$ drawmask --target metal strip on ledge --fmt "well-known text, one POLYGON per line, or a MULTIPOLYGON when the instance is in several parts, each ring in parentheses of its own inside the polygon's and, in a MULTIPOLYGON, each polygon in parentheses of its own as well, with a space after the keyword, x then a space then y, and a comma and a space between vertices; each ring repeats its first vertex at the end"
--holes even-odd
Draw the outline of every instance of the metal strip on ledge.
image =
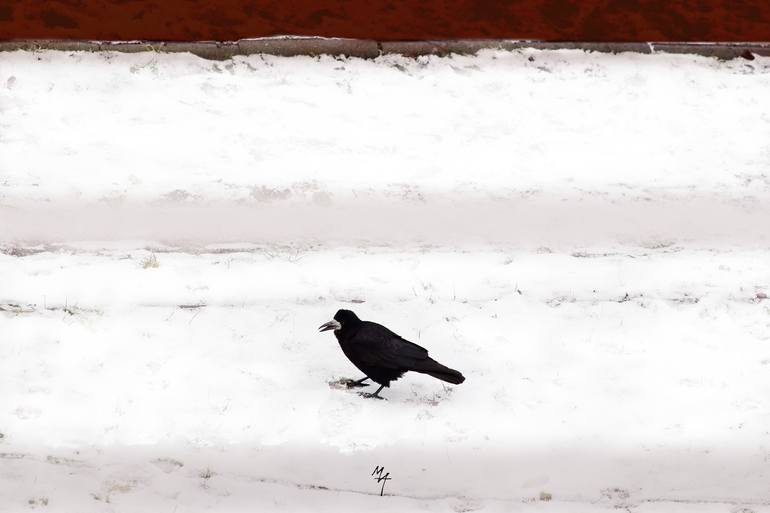
POLYGON ((308 37, 278 37, 272 38, 249 39, 230 42, 161 42, 141 41, 119 42, 40 40, 0 42, 0 51, 29 50, 87 51, 91 52, 112 51, 131 53, 150 51, 171 53, 188 52, 206 59, 223 60, 239 55, 264 54, 286 56, 309 55, 339 55, 363 58, 375 58, 384 54, 399 54, 410 57, 426 55, 472 54, 483 49, 496 49, 511 50, 529 48, 548 50, 559 49, 581 49, 589 51, 609 53, 633 52, 646 54, 661 53, 693 54, 724 59, 743 58, 752 59, 756 56, 770 56, 770 42, 742 43, 686 43, 668 42, 664 43, 642 42, 595 43, 591 42, 553 42, 514 40, 459 40, 382 42, 371 40, 343 39, 308 37))

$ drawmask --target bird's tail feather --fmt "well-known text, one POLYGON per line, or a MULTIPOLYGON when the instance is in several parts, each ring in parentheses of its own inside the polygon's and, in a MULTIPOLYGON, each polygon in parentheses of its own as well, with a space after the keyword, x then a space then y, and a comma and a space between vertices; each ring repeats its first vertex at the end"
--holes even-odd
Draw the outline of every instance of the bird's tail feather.
POLYGON ((458 371, 447 367, 430 358, 428 358, 420 368, 412 369, 418 372, 423 373, 434 377, 443 381, 455 384, 461 384, 465 379, 463 375, 458 371))

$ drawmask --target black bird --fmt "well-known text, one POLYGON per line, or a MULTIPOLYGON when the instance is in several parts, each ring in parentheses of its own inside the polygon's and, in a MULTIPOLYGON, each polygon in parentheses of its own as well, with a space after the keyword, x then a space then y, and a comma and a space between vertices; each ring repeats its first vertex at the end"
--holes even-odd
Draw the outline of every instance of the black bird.
POLYGON ((365 386, 364 381, 370 378, 381 386, 374 394, 361 394, 367 397, 383 398, 378 393, 385 387, 389 387, 391 381, 395 381, 408 371, 420 372, 453 384, 460 384, 465 380, 464 376, 459 372, 443 365, 430 358, 426 349, 399 336, 380 324, 361 320, 350 310, 340 309, 335 315, 333 320, 319 327, 320 332, 333 330, 343 352, 354 365, 367 376, 360 380, 348 382, 348 386, 365 386))

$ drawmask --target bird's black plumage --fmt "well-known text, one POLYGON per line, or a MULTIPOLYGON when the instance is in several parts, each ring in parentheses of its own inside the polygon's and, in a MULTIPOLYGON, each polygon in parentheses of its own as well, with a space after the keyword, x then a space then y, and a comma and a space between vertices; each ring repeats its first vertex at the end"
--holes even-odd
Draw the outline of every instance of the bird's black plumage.
POLYGON ((372 322, 360 320, 353 311, 342 309, 335 314, 334 320, 321 326, 321 332, 332 328, 343 352, 353 364, 369 378, 381 385, 379 389, 370 396, 379 397, 378 393, 384 387, 389 387, 391 382, 400 378, 405 372, 412 371, 423 373, 453 384, 461 384, 465 379, 461 373, 443 365, 430 358, 426 349, 401 337, 382 325, 372 322))

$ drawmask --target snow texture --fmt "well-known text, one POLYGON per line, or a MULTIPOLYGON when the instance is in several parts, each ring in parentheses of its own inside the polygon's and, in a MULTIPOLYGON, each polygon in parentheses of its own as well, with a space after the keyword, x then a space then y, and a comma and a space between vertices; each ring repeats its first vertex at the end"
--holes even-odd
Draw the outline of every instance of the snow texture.
POLYGON ((253 56, 212 63, 190 55, 38 52, 0 53, 0 511, 96 512, 387 511, 513 511, 770 512, 770 160, 770 59, 719 61, 703 57, 522 50, 471 56, 363 59, 253 56), (330 334, 316 331, 339 308, 349 308, 428 348, 434 358, 463 372, 468 381, 455 387, 420 374, 408 374, 383 392, 388 401, 368 400, 332 384, 340 378, 360 378, 330 334), (371 473, 378 465, 391 475, 383 490, 371 473))

